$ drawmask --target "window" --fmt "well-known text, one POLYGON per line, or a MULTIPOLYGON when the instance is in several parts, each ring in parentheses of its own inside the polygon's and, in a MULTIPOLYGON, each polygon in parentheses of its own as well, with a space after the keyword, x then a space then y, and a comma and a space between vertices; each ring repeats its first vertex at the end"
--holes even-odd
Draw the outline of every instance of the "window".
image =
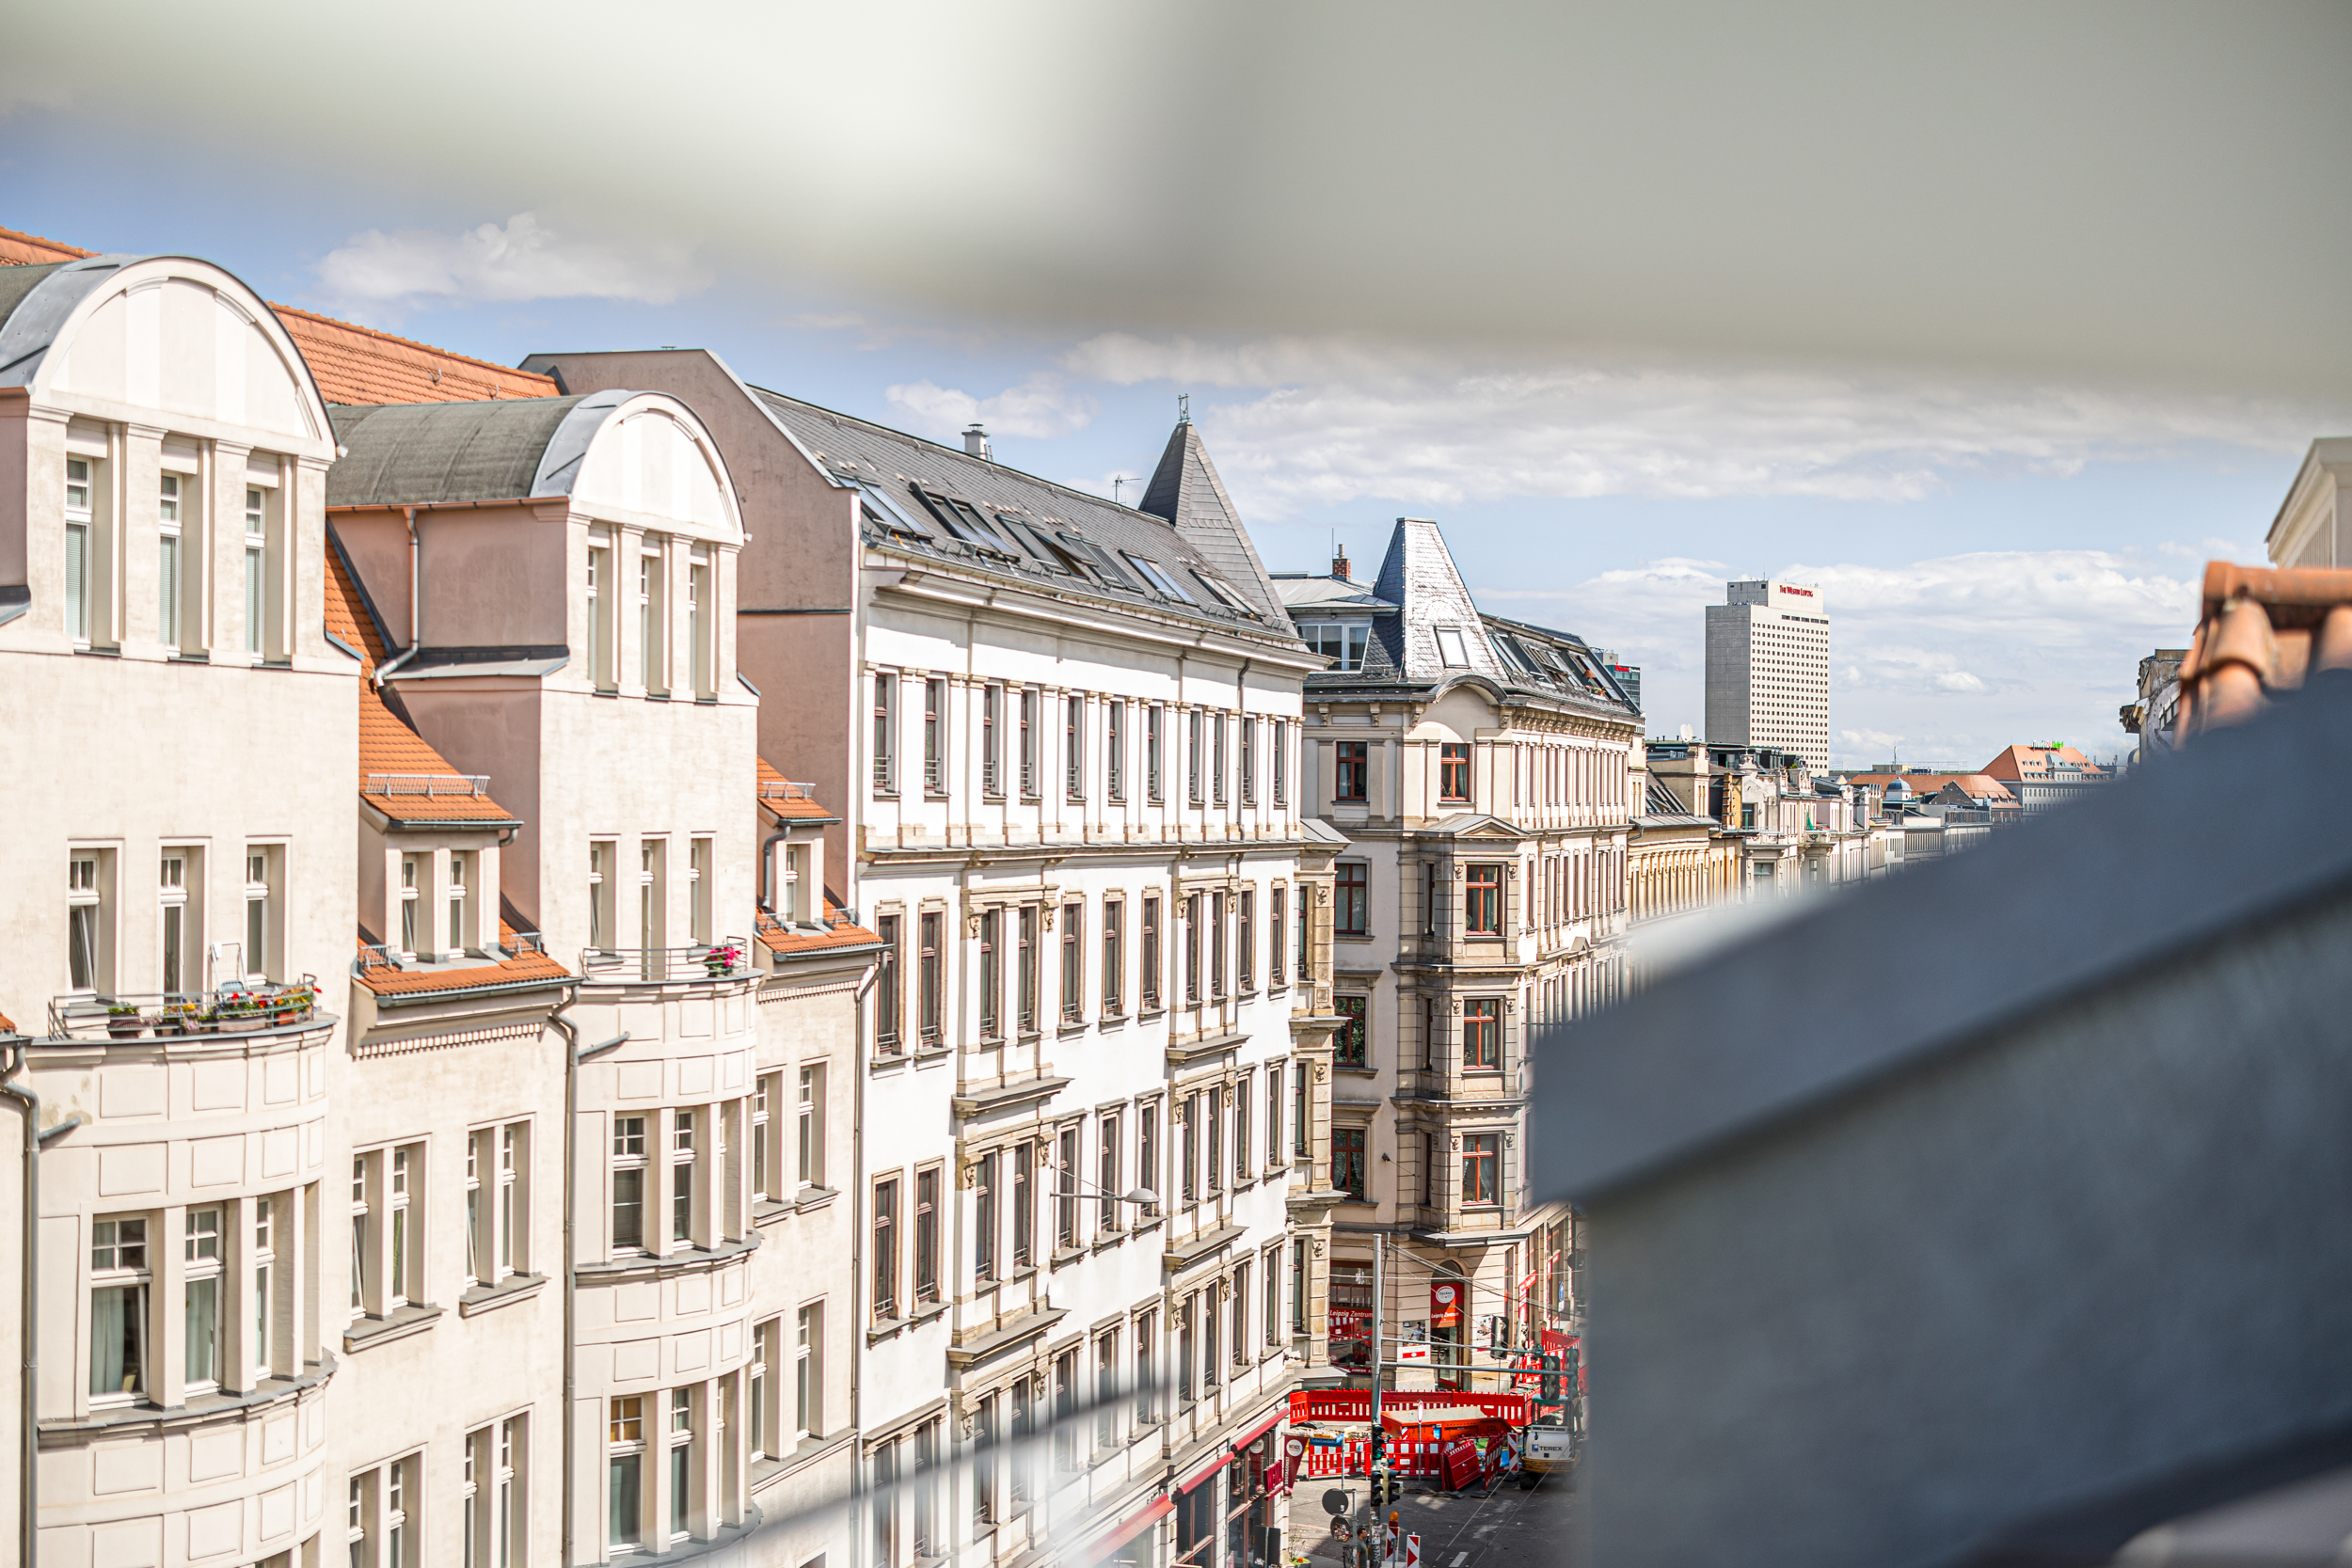
POLYGON ((424 856, 405 854, 401 858, 400 909, 399 912, 400 931, 399 947, 403 955, 412 957, 418 953, 421 886, 424 856))
POLYGON ((797 1116, 798 1182, 802 1188, 825 1186, 826 1158, 824 1102, 824 1085, 826 1068, 820 1063, 799 1069, 797 1116))
POLYGON ((944 795, 947 790, 946 749, 944 728, 947 684, 944 679, 932 678, 924 682, 923 746, 924 789, 930 795, 944 795))
POLYGON ((274 874, 277 852, 264 847, 249 847, 246 853, 245 922, 244 961, 249 980, 259 982, 274 978, 280 966, 276 961, 275 944, 279 933, 274 874))
POLYGON ((118 1402, 148 1392, 149 1293, 151 1278, 148 1248, 148 1219, 143 1216, 114 1216, 93 1221, 91 1255, 91 1350, 88 1389, 94 1402, 118 1402))
POLYGON ((1073 1125, 1061 1131, 1057 1141, 1056 1189, 1056 1243, 1057 1251, 1068 1252, 1075 1250, 1078 1241, 1078 1213, 1079 1200, 1078 1179, 1080 1132, 1073 1125))
POLYGON ((874 1500, 871 1504, 872 1544, 869 1560, 874 1568, 901 1568, 897 1548, 899 1501, 897 1495, 898 1473, 898 1440, 888 1438, 874 1445, 870 1463, 874 1500))
POLYGON ((1292 1243, 1289 1291, 1291 1306, 1290 1332, 1295 1337, 1306 1334, 1308 1243, 1302 1239, 1292 1243))
POLYGON ((1036 1145, 1025 1141, 1013 1148, 1010 1193, 1012 1230, 1011 1263, 1017 1270, 1033 1264, 1035 1208, 1034 1181, 1036 1145))
POLYGON ((881 940, 877 979, 874 990, 875 1053, 881 1057, 900 1054, 901 969, 900 964, 901 915, 891 914, 879 916, 876 927, 881 940))
POLYGON ((1458 627, 1442 626, 1436 628, 1436 641, 1441 665, 1450 668, 1469 668, 1470 662, 1464 632, 1458 627))
MULTIPOLYGON (((1157 1101, 1151 1101, 1138 1108, 1138 1126, 1137 1174, 1139 1185, 1155 1194, 1166 1191, 1162 1174, 1159 1134, 1160 1112, 1157 1101)), ((1146 1217, 1157 1215, 1161 1206, 1155 1202, 1142 1207, 1146 1217)))
POLYGON ((1146 799, 1149 803, 1159 804, 1164 799, 1163 777, 1163 740, 1165 709, 1153 705, 1146 710, 1145 769, 1146 799))
POLYGON ((1118 1387, 1119 1336, 1115 1330, 1097 1338, 1094 1399, 1096 1408, 1094 1441, 1098 1456, 1106 1456, 1118 1444, 1117 1404, 1118 1387))
POLYGON ((1136 1317, 1135 1328, 1135 1419, 1140 1425, 1150 1425, 1156 1420, 1158 1388, 1155 1370, 1156 1315, 1146 1311, 1136 1317))
POLYGON ((666 842, 657 839, 644 839, 640 845, 638 945, 644 955, 646 979, 660 979, 666 974, 666 967, 656 956, 657 951, 666 945, 666 842))
POLYGON ((1200 896, 1196 894, 1185 896, 1184 912, 1184 999, 1189 1004, 1198 1005, 1200 1000, 1200 950, 1202 930, 1200 896))
POLYGON ((697 945, 707 945, 713 942, 712 903, 713 844, 709 837, 696 837, 690 840, 690 857, 688 868, 691 942, 697 945))
POLYGON ((608 1543, 614 1547, 643 1544, 642 1512, 644 1476, 643 1466, 644 1448, 643 1396, 616 1396, 610 1400, 608 1424, 609 1519, 608 1543))
POLYGON ((1369 742, 1359 741, 1335 741, 1336 764, 1334 798, 1339 802, 1361 803, 1368 800, 1369 742))
POLYGON ((1117 1018, 1123 1012, 1123 903, 1116 899, 1106 899, 1104 906, 1101 958, 1102 974, 1102 1011, 1105 1018, 1117 1018))
POLYGON ((1184 603, 1195 603, 1193 596, 1179 586, 1168 573, 1164 570, 1158 562, 1123 550, 1120 554, 1152 587, 1165 596, 1184 603))
POLYGON ((1022 689, 1018 700, 1018 759, 1020 794, 1024 800, 1034 800, 1039 796, 1038 716, 1038 692, 1031 689, 1022 689))
POLYGON ((984 797, 1000 800, 1004 794, 1001 749, 1003 697, 1004 689, 1000 685, 989 684, 983 688, 981 702, 981 785, 984 797))
POLYGON ((646 1117, 637 1115, 614 1117, 612 1159, 612 1246, 614 1251, 644 1250, 645 1246, 644 1213, 645 1192, 646 1117))
POLYGON ((1311 888, 1301 887, 1295 924, 1295 972, 1302 985, 1311 983, 1314 977, 1311 943, 1311 907, 1313 900, 1311 888))
POLYGON ((373 1216, 372 1157, 362 1154, 354 1156, 348 1210, 352 1245, 349 1273, 351 1313, 356 1317, 363 1311, 378 1275, 371 1265, 369 1239, 373 1216))
POLYGON ((1232 1089, 1232 1116, 1233 1123, 1232 1142, 1233 1174, 1236 1184, 1248 1180, 1252 1171, 1252 1160, 1250 1117, 1254 1098, 1251 1069, 1246 1069, 1232 1089))
POLYGON ((1369 911, 1368 863, 1361 861, 1338 861, 1336 864, 1334 923, 1336 935, 1360 937, 1369 935, 1369 911))
POLYGON ((1218 1282, 1212 1281, 1209 1287, 1196 1298, 1200 1352, 1199 1361, 1200 1391, 1202 1398, 1208 1397, 1221 1380, 1219 1362, 1220 1322, 1217 1307, 1218 1282))
POLYGON ((994 1150, 980 1156, 975 1185, 974 1260, 976 1279, 992 1282, 997 1276, 1000 1230, 998 1209, 1003 1157, 994 1150))
POLYGON ((674 1243, 691 1243, 694 1239, 694 1205, 697 1167, 697 1113, 682 1108, 672 1113, 671 1144, 669 1180, 671 1214, 669 1240, 674 1243))
POLYGON ((1212 734, 1210 776, 1212 802, 1219 807, 1226 803, 1228 763, 1227 751, 1230 723, 1224 715, 1210 715, 1208 721, 1212 734))
POLYGON ((1248 1311, 1251 1275, 1250 1264, 1244 1262, 1236 1265, 1232 1279, 1230 1297, 1230 1324, 1228 1336, 1232 1362, 1237 1366, 1246 1365, 1249 1359, 1248 1316, 1248 1311))
POLYGON ((463 954, 478 945, 473 939, 473 902, 470 895, 472 853, 453 851, 450 856, 450 874, 445 895, 447 917, 447 952, 453 955, 463 954))
POLYGON ((697 545, 692 547, 687 580, 687 612, 692 688, 697 698, 708 699, 715 696, 715 649, 712 641, 716 625, 708 546, 697 545))
POLYGON ((1082 1022, 1084 970, 1082 930, 1085 906, 1079 902, 1063 905, 1061 911, 1060 974, 1060 1013, 1063 1023, 1082 1022))
POLYGON ((1369 623, 1311 623, 1301 626, 1301 636, 1311 651, 1334 661, 1330 673, 1356 673, 1361 671, 1370 631, 1369 623))
POLYGON ((892 1320, 898 1316, 898 1179, 893 1178, 876 1181, 873 1190, 872 1225, 872 1292, 874 1316, 879 1320, 892 1320))
POLYGON ((1287 889, 1284 885, 1278 884, 1270 892, 1270 916, 1267 928, 1268 943, 1267 953, 1269 983, 1270 988, 1282 988, 1286 983, 1284 964, 1287 889))
POLYGON ((1282 1133, 1282 1094, 1285 1073, 1283 1066, 1278 1061, 1267 1068, 1264 1121, 1266 1138, 1265 1162, 1270 1167, 1283 1164, 1281 1141, 1282 1133))
POLYGON ((648 693, 667 693, 666 641, 668 627, 664 610, 664 546, 656 536, 647 535, 640 554, 637 592, 642 684, 648 693))
POLYGON ((1500 1134, 1466 1134, 1463 1139, 1461 1201, 1464 1206, 1496 1204, 1500 1202, 1498 1180, 1500 1134))
POLYGON ((184 590, 182 579, 183 501, 194 501, 201 492, 189 477, 172 471, 160 474, 158 505, 159 546, 157 591, 158 640, 168 646, 178 647, 182 639, 182 613, 184 590))
POLYGON ((921 913, 918 923, 918 1024, 919 1045, 924 1048, 937 1047, 942 1040, 943 967, 942 935, 945 918, 943 911, 931 911, 921 913))
POLYGON ((608 953, 614 946, 614 867, 617 847, 609 841, 592 842, 590 846, 588 886, 590 927, 590 948, 608 953))
POLYGON ((1207 1091, 1208 1120, 1203 1153, 1207 1190, 1213 1194, 1223 1189, 1223 1154, 1226 1145, 1226 1107, 1229 1089, 1220 1085, 1207 1091))
POLYGON ((1179 1115, 1178 1189, 1180 1200, 1187 1206, 1197 1202, 1199 1194, 1199 1135, 1200 1129, 1200 1095, 1193 1094, 1184 1098, 1179 1115))
POLYGON ((1467 936, 1500 936, 1502 932, 1502 888, 1504 868, 1499 863, 1475 863, 1467 867, 1464 906, 1464 929, 1467 936))
POLYGON ((750 1184, 754 1200, 775 1200, 784 1196, 779 1173, 773 1166, 777 1152, 773 1122, 775 1102, 780 1097, 781 1074, 770 1074, 755 1078, 748 1113, 751 1141, 750 1184))
POLYGON ((263 1196, 255 1200, 250 1287, 246 1299, 246 1354, 250 1381, 257 1383, 270 1375, 273 1368, 272 1346, 274 1321, 275 1200, 263 1196))
POLYGON ((993 1527, 997 1517, 997 1466, 1002 1434, 1000 1429, 1000 1400, 992 1393, 978 1399, 973 1426, 971 1459, 973 1519, 976 1528, 993 1527))
POLYGON ((1310 1157, 1310 1123, 1311 1102, 1309 1080, 1302 1065, 1293 1072, 1293 1092, 1291 1098, 1293 1119, 1293 1133, 1292 1148, 1294 1159, 1304 1161, 1310 1157))
POLYGON ((1336 1188, 1359 1200, 1365 1196, 1365 1154, 1366 1132, 1359 1128, 1334 1128, 1331 1134, 1332 1179, 1336 1188))
POLYGON ((421 1146, 391 1149, 386 1197, 386 1238, 389 1286, 384 1304, 387 1309, 416 1304, 422 1299, 420 1261, 422 1248, 410 1204, 421 1183, 421 1146))
POLYGON ((1101 1196, 1099 1228, 1106 1234, 1122 1228, 1120 1201, 1121 1152, 1120 1119, 1117 1112, 1102 1115, 1098 1124, 1098 1165, 1096 1186, 1101 1196))
POLYGON ((1287 757, 1289 753, 1288 725, 1280 721, 1273 721, 1269 725, 1272 774, 1272 801, 1277 808, 1287 805, 1287 757))
POLYGON ((1367 1067, 1367 1019, 1368 998, 1361 996, 1336 996, 1333 1000, 1335 1012, 1347 1019, 1335 1037, 1335 1062, 1339 1067, 1367 1067))
POLYGON ((1105 780, 1107 799, 1116 804, 1125 801, 1124 758, 1123 752, 1126 702, 1110 700, 1105 706, 1104 742, 1105 746, 1105 780))
POLYGON ((1018 911, 1017 1025, 1023 1035, 1035 1033, 1037 1025, 1036 1011, 1039 987, 1038 907, 1023 906, 1018 911))
POLYGON ((1198 708, 1187 710, 1187 801, 1198 807, 1203 803, 1202 713, 1198 708))
POLYGON ((1073 802, 1082 802, 1085 798, 1085 761, 1083 722, 1086 701, 1081 695, 1072 694, 1065 699, 1065 756, 1066 798, 1073 802))
POLYGON ((1241 803, 1247 807, 1256 803, 1255 776, 1256 737, 1260 722, 1253 717, 1245 717, 1240 721, 1239 746, 1239 789, 1241 803))
POLYGON ((1228 993, 1227 893, 1217 892, 1210 895, 1211 919, 1208 937, 1211 974, 1211 994, 1221 1001, 1228 993))
POLYGON ((1238 989, 1244 995, 1255 991, 1255 891, 1245 889, 1238 895, 1234 950, 1238 974, 1238 989))
POLYGON ((895 675, 883 673, 873 676, 872 741, 872 788, 877 795, 891 795, 897 792, 895 742, 897 681, 895 675))
POLYGON ((1054 1362, 1054 1453, 1057 1469, 1066 1472, 1078 1468, 1078 1449, 1075 1418, 1078 1402, 1077 1352, 1073 1350, 1058 1354, 1054 1362))
POLYGON ((1148 895, 1142 899, 1142 926, 1139 981, 1143 1007, 1147 1011, 1158 1009, 1160 1003, 1161 954, 1159 921, 1161 899, 1148 895))
POLYGON ((198 852, 190 850, 165 850, 159 861, 159 973, 162 991, 168 997, 189 990, 194 973, 189 961, 195 950, 187 889, 188 862, 198 852))
POLYGON ((1194 1366, 1195 1330, 1198 1296, 1187 1296, 1179 1307, 1176 1324, 1176 1393, 1182 1405, 1188 1406, 1194 1399, 1194 1366))
POLYGON ((932 1304, 940 1300, 940 1208, 942 1170, 936 1166, 916 1172, 914 1192, 914 1295, 917 1303, 932 1304))
POLYGON ((1263 1293, 1263 1343, 1269 1347, 1277 1345, 1280 1338, 1280 1304, 1282 1292, 1279 1281, 1280 1248, 1267 1249, 1263 1257, 1262 1271, 1264 1283, 1263 1293))
POLYGON ((97 543, 99 497, 98 463, 89 458, 69 456, 66 461, 65 509, 65 619, 67 635, 80 647, 91 645, 96 626, 93 600, 101 562, 97 543))
POLYGON ((917 1560, 946 1556, 937 1536, 939 1475, 944 1422, 937 1418, 920 1425, 914 1435, 914 1477, 911 1497, 913 1554, 917 1560))
POLYGON ((267 503, 264 490, 247 487, 244 514, 244 646, 247 652, 261 655, 263 651, 266 623, 265 594, 267 542, 267 503))
POLYGON ((600 691, 612 689, 611 639, 607 618, 610 611, 610 549, 592 542, 586 556, 586 590, 588 673, 593 687, 600 691))
POLYGON ((799 1435, 805 1436, 823 1433, 822 1323, 823 1305, 819 1303, 800 1307, 797 1312, 794 1365, 796 1430, 799 1435))
POLYGON ((1441 800, 1452 802, 1468 802, 1470 799, 1470 746, 1466 743, 1441 743, 1439 750, 1439 796, 1441 800))
POLYGON ((1462 1031, 1462 1066, 1465 1070, 1497 1069, 1501 1069, 1501 999, 1487 998, 1465 1001, 1462 1031))
POLYGON ((111 921, 107 919, 106 879, 102 873, 111 870, 111 854, 104 851, 76 851, 70 854, 67 902, 71 989, 76 991, 112 990, 111 921))
POLYGON ((1001 942, 1001 911, 994 910, 983 911, 980 921, 979 950, 980 987, 979 1025, 982 1038, 992 1040, 1001 1038, 1002 957, 1001 942))

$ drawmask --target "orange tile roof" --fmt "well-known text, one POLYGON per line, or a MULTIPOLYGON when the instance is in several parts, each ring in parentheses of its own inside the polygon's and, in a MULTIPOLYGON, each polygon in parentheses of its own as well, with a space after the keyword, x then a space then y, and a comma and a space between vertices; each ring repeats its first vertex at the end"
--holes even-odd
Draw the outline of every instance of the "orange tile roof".
POLYGON ((397 824, 442 823, 490 826, 513 825, 519 819, 455 768, 385 703, 371 677, 388 654, 373 620, 361 607, 360 596, 339 550, 328 549, 325 619, 327 631, 362 653, 362 668, 359 685, 358 787, 366 803, 397 824))
POLYGON ((1854 774, 1847 782, 1859 785, 1874 785, 1883 790, 1889 783, 1899 778, 1909 792, 1923 798, 1937 793, 1948 784, 1957 784, 1963 792, 1975 798, 2003 800, 2012 799, 2010 790, 1998 781, 1983 773, 1882 773, 1854 774))
POLYGON ((365 404, 485 401, 552 397, 560 394, 553 378, 462 356, 416 341, 288 306, 271 306, 308 361, 324 399, 330 404, 365 404))
POLYGON ((95 253, 76 247, 8 229, 0 229, 0 265, 43 264, 84 258, 95 253))
POLYGON ((2243 721, 2267 705, 2272 693, 2297 689, 2317 672, 2352 668, 2352 570, 2329 568, 2258 569, 2213 561, 2206 568, 2201 623, 2178 673, 2182 690, 2174 735, 2182 741, 2205 730, 2243 721))
POLYGON ((880 937, 871 930, 846 921, 838 908, 828 901, 824 907, 826 931, 820 932, 790 928, 763 911, 755 918, 755 937, 779 958, 880 943, 880 937))
POLYGON ((834 822, 841 819, 815 799, 811 786, 788 781, 762 757, 757 762, 757 797, 759 806, 780 822, 802 821, 834 822))
POLYGON ((376 995, 410 995, 506 985, 518 986, 569 979, 571 974, 558 961, 541 952, 516 949, 516 932, 502 920, 500 927, 501 944, 511 956, 504 960, 459 969, 399 970, 364 964, 358 976, 358 982, 376 995))
POLYGON ((4 1014, 0 1014, 0 1034, 11 1034, 16 1032, 15 1024, 4 1014))
POLYGON ((1994 779, 2014 782, 2047 777, 2050 761, 2062 761, 2091 774, 2102 774, 2106 771, 2070 745, 2026 745, 2009 746, 1979 771, 1994 779))

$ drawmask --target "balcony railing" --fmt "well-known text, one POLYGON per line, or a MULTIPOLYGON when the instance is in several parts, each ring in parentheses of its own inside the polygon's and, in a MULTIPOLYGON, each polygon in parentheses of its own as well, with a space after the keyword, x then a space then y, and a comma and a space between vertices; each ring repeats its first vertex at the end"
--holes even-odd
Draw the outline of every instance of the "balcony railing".
POLYGON ((250 1033, 326 1021, 319 1008, 316 978, 307 974, 294 983, 230 986, 209 992, 96 995, 79 992, 54 998, 49 1006, 50 1036, 58 1038, 99 1039, 165 1038, 204 1035, 250 1033))
MULTIPOLYGON (((353 970, 354 976, 363 978, 370 971, 379 969, 402 971, 409 967, 401 950, 390 942, 360 946, 353 970)), ((539 932, 506 932, 497 949, 484 949, 483 958, 494 962, 504 957, 516 957, 525 953, 547 954, 545 937, 539 932)))
POLYGON ((431 798, 445 796, 481 797, 486 794, 487 775, 370 773, 361 793, 382 796, 421 796, 431 798))
POLYGON ((814 784, 789 781, 761 781, 757 787, 757 798, 765 800, 813 801, 816 798, 814 784))
POLYGON ((665 982, 732 979, 754 974, 749 942, 739 937, 728 937, 712 943, 661 948, 591 948, 582 950, 580 974, 589 981, 665 982))

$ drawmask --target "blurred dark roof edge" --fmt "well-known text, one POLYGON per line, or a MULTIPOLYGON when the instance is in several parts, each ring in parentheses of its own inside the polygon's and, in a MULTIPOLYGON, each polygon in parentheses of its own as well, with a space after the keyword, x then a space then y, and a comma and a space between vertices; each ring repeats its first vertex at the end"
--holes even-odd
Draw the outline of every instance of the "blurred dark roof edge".
POLYGON ((2339 795, 2352 769, 2352 673, 2323 675, 2262 717, 2085 800, 1997 835, 1985 846, 1838 895, 1716 956, 1666 975, 1616 1007, 1558 1029, 1538 1043, 1532 1104, 1531 1169, 1535 1201, 1587 1200, 1639 1184, 1695 1157, 1989 1037, 2006 1023, 2088 991, 2196 944, 2233 933, 2352 880, 2352 834, 2344 830, 2339 795))

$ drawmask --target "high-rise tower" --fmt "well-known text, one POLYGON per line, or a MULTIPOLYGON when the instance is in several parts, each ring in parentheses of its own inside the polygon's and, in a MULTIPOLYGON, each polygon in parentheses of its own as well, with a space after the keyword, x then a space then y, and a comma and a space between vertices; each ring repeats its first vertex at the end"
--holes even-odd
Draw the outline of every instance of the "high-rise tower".
POLYGON ((1828 766, 1829 636, 1825 605, 1818 589, 1766 579, 1728 581, 1724 605, 1706 607, 1706 735, 1708 742, 1774 748, 1797 753, 1817 770, 1828 766))

